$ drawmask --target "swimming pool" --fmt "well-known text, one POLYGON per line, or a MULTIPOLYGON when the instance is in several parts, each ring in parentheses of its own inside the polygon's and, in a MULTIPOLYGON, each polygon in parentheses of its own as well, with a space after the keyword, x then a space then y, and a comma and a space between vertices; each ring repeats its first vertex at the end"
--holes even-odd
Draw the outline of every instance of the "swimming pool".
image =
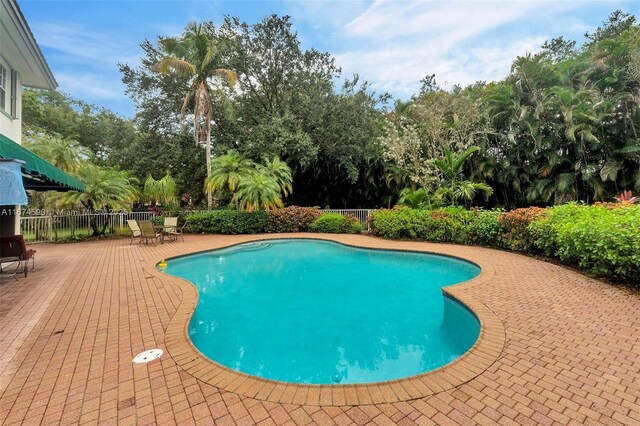
POLYGON ((329 384, 371 383, 407 377, 432 370, 451 362, 472 347, 479 335, 479 322, 471 312, 456 301, 443 295, 441 288, 474 278, 481 269, 466 261, 430 254, 363 249, 320 240, 293 239, 289 240, 265 240, 170 260, 165 272, 192 281, 199 293, 198 305, 189 326, 189 335, 195 346, 207 357, 231 369, 270 379, 294 383, 329 384))

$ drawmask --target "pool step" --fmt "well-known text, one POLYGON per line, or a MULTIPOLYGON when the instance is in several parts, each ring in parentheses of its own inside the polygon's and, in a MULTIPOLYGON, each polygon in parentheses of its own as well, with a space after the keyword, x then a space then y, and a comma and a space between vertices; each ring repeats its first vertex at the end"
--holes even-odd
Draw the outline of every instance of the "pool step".
POLYGON ((267 249, 271 247, 272 245, 271 243, 255 242, 249 242, 251 243, 246 243, 230 248, 231 250, 236 251, 259 251, 267 249))

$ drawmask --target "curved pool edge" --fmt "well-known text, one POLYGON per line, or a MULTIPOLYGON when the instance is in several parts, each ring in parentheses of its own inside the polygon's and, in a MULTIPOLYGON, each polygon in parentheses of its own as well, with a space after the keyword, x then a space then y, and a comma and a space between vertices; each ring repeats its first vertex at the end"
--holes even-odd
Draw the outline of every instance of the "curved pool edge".
POLYGON ((358 248, 416 252, 440 255, 461 259, 476 265, 482 270, 479 275, 467 281, 441 289, 445 294, 461 303, 477 317, 480 323, 480 332, 475 344, 465 353, 445 366, 417 375, 389 381, 372 383, 324 385, 316 384, 299 384, 266 379, 233 370, 206 357, 194 345, 188 335, 188 327, 198 301, 198 291, 190 281, 164 273, 156 269, 157 261, 144 264, 145 271, 171 284, 177 285, 182 293, 182 298, 165 331, 165 348, 176 364, 186 372, 198 379, 224 390, 255 399, 279 403, 322 406, 341 405, 362 405, 406 401, 431 395, 457 387, 471 380, 486 370, 497 360, 503 349, 506 339, 503 323, 491 309, 465 292, 467 288, 486 283, 496 274, 493 266, 469 257, 433 249, 433 244, 428 248, 391 248, 393 241, 369 237, 320 234, 265 234, 260 235, 248 235, 237 242, 181 254, 170 259, 229 247, 249 242, 276 239, 314 239, 334 242, 358 248))

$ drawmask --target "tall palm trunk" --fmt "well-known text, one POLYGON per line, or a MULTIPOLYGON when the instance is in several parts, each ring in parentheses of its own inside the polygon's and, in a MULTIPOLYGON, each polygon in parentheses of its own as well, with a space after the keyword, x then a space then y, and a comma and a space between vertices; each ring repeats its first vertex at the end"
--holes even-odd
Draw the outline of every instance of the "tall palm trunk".
MULTIPOLYGON (((207 117, 206 130, 207 128, 206 145, 206 158, 207 178, 211 177, 211 122, 210 117, 207 117)), ((207 202, 208 210, 211 210, 213 202, 212 195, 212 191, 207 188, 207 202)))
MULTIPOLYGON (((234 71, 224 68, 219 68, 220 56, 219 38, 214 28, 208 24, 199 24, 194 22, 187 25, 185 32, 180 38, 167 38, 161 39, 161 44, 167 55, 154 65, 154 69, 164 74, 175 72, 192 80, 192 85, 184 99, 181 112, 182 121, 193 99, 195 103, 194 110, 194 138, 197 145, 205 141, 206 156, 207 178, 211 177, 211 130, 212 108, 208 79, 216 77, 228 82, 230 86, 234 85, 237 77, 234 71)), ((213 200, 211 191, 207 190, 207 208, 212 209, 213 200)))

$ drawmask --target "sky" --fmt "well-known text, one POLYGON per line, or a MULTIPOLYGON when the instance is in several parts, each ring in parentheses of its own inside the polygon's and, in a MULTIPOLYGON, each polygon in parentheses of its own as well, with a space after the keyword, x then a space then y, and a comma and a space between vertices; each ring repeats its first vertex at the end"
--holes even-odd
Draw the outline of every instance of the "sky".
POLYGON ((126 97, 117 62, 138 65, 143 52, 139 46, 144 39, 154 40, 159 36, 178 36, 186 22, 210 20, 220 23, 225 15, 236 16, 249 23, 257 22, 266 15, 273 13, 290 16, 304 48, 313 48, 331 53, 347 78, 356 73, 371 83, 377 92, 388 92, 398 99, 406 99, 418 91, 422 77, 435 73, 438 82, 448 87, 454 84, 469 84, 479 80, 499 80, 508 74, 511 63, 519 55, 537 51, 544 41, 561 35, 581 43, 585 32, 594 30, 615 8, 640 16, 640 2, 625 0, 550 1, 546 0, 430 0, 420 1, 386 0, 265 0, 261 1, 237 0, 17 0, 59 84, 59 89, 75 98, 108 108, 125 117, 132 117, 135 112, 132 101, 126 97))

